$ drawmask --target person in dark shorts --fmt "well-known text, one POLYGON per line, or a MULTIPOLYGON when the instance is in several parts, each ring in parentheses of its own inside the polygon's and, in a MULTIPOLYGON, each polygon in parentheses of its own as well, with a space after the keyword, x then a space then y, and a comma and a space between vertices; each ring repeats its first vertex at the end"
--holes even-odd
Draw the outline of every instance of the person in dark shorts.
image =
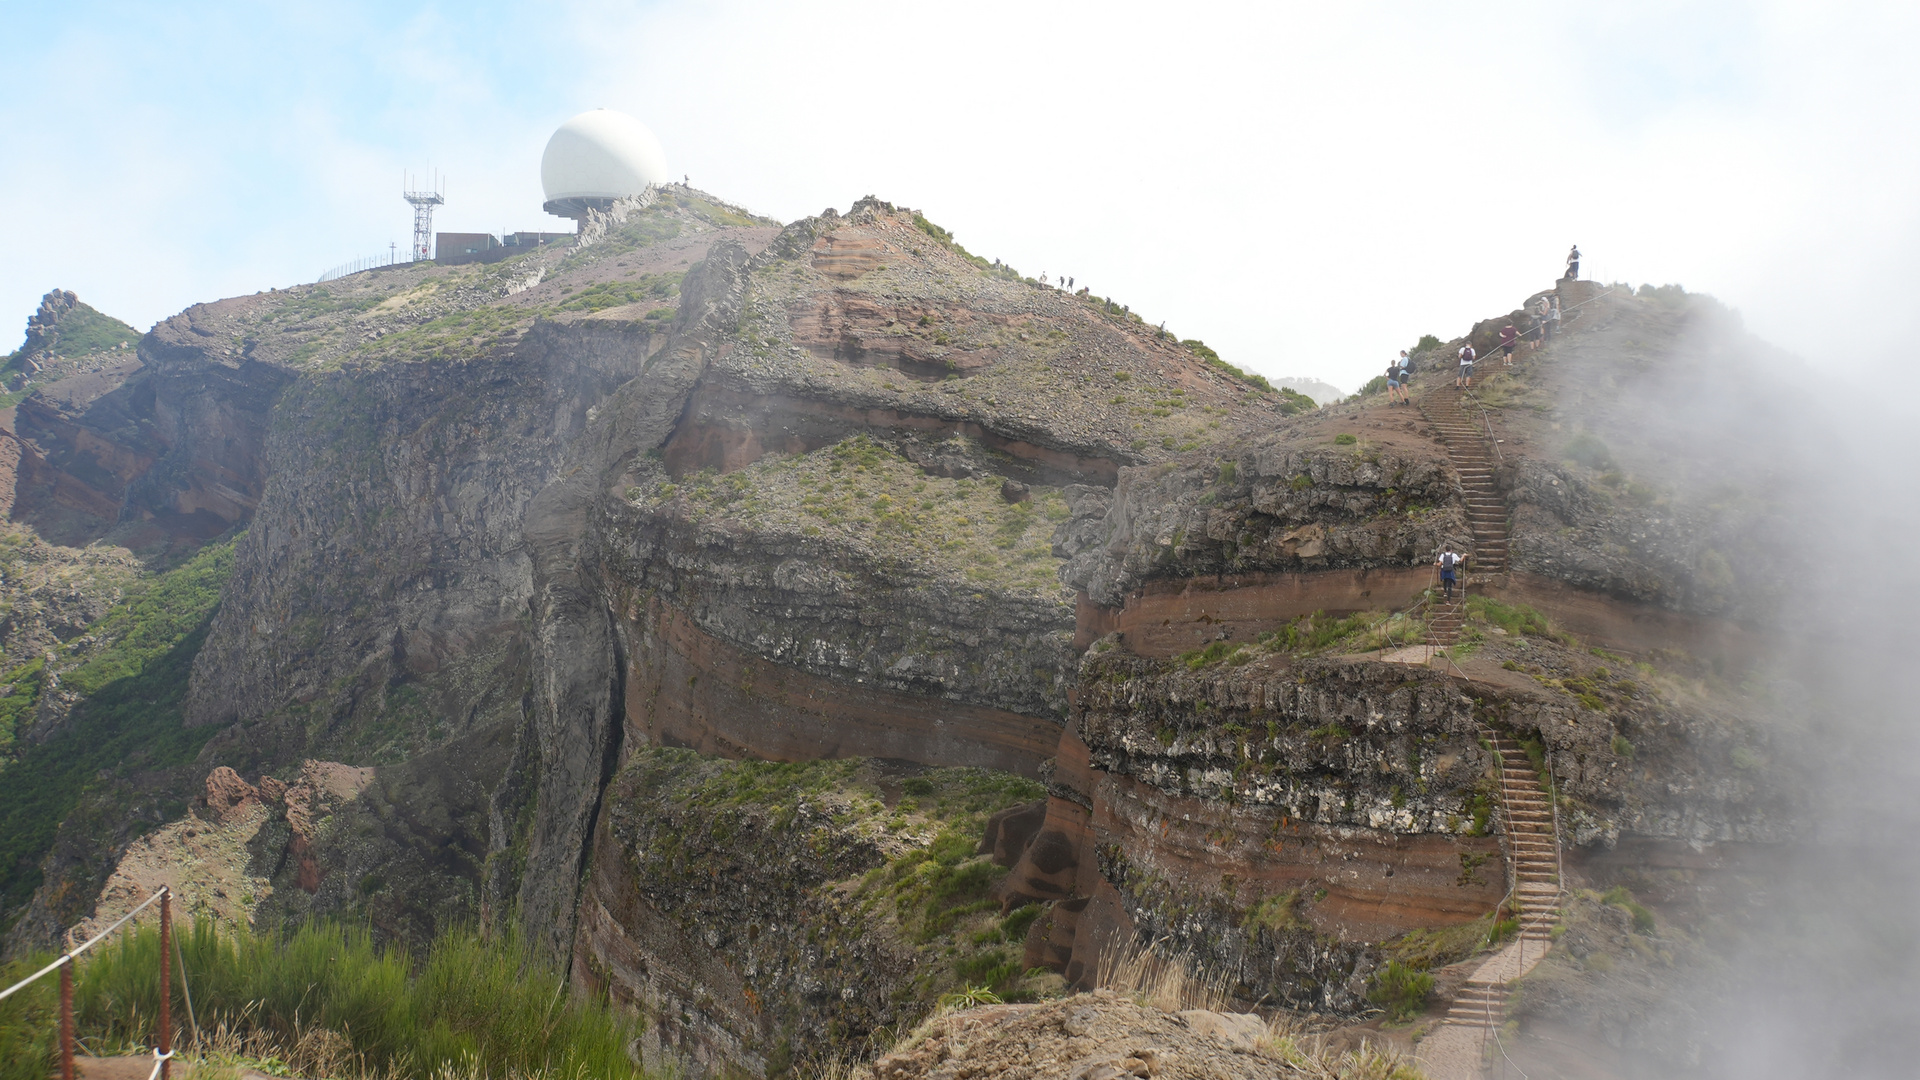
POLYGON ((1441 553, 1435 561, 1440 570, 1444 596, 1448 601, 1452 599, 1458 571, 1464 558, 1449 548, 1441 553))
POLYGON ((1459 372, 1456 379, 1456 386, 1462 388, 1470 388, 1474 363, 1478 355, 1470 343, 1463 345, 1459 352, 1459 372))
POLYGON ((1404 393, 1401 382, 1403 370, 1397 363, 1391 363, 1385 372, 1386 388, 1390 406, 1400 402, 1404 393))
POLYGON ((1579 276, 1579 267, 1581 259, 1581 254, 1576 244, 1571 249, 1567 259, 1567 269, 1564 280, 1576 280, 1579 276))
POLYGON ((1511 367, 1513 363, 1513 353, 1518 337, 1518 332, 1512 324, 1508 323, 1501 328, 1499 332, 1500 341, 1499 350, 1503 357, 1505 366, 1511 367))

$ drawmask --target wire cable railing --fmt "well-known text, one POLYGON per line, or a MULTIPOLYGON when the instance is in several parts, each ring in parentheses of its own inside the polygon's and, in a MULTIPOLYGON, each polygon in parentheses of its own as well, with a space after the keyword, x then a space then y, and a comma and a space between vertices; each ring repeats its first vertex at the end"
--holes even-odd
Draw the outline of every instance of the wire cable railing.
POLYGON ((31 975, 0 992, 0 1000, 4 1000, 56 970, 60 977, 59 1033, 60 1080, 75 1080, 74 1054, 75 1036, 73 1013, 73 965, 77 958, 125 926, 144 910, 158 901, 160 907, 159 1019, 153 1051, 154 1065, 148 1080, 167 1080, 173 1055, 170 987, 171 959, 178 956, 181 964, 182 989, 187 995, 190 1023, 193 1019, 190 993, 187 989, 184 959, 172 934, 171 889, 163 887, 108 927, 31 975))

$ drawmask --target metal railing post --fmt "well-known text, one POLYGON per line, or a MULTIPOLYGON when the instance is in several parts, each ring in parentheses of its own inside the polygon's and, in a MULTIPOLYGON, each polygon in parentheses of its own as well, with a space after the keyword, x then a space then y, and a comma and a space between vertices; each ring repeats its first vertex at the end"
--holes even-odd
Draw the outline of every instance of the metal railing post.
POLYGON ((160 991, 158 1047, 160 1056, 159 1067, 159 1080, 170 1080, 170 1059, 172 1045, 170 1003, 171 913, 170 908, 171 892, 169 887, 163 887, 161 902, 160 941, 160 970, 159 987, 160 991))
POLYGON ((60 1063, 62 1080, 74 1080, 75 1073, 74 1058, 74 1039, 72 962, 70 958, 60 966, 60 1011, 59 1015, 60 1063))

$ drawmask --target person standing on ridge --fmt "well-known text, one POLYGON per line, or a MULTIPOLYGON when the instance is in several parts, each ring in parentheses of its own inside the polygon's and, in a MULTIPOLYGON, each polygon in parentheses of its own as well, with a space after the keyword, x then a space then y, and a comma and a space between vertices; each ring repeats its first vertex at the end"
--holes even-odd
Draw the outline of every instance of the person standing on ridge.
POLYGON ((1448 547, 1435 559, 1440 571, 1444 597, 1448 601, 1452 601, 1458 568, 1465 559, 1448 547))
POLYGON ((1470 388, 1474 362, 1478 356, 1471 343, 1463 344, 1459 352, 1459 370, 1456 380, 1456 387, 1465 388, 1470 388))
POLYGON ((1499 347, 1506 367, 1511 367, 1513 363, 1513 351, 1518 338, 1517 332, 1513 324, 1509 323, 1501 328, 1499 332, 1500 342, 1499 347))
POLYGON ((1564 280, 1578 280, 1581 255, 1576 243, 1571 249, 1567 259, 1567 269, 1564 280))
POLYGON ((1410 379, 1412 372, 1412 364, 1410 355, 1408 350, 1401 350, 1398 359, 1398 366, 1402 372, 1400 380, 1403 387, 1410 385, 1410 379))

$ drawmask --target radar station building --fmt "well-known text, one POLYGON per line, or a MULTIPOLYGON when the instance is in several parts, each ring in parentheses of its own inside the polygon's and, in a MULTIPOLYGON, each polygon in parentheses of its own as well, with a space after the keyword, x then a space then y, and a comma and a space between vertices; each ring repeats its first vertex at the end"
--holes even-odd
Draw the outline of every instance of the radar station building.
POLYGON ((665 156, 657 139, 639 120, 615 111, 598 109, 579 114, 566 121, 551 137, 543 155, 541 167, 546 213, 581 221, 591 209, 607 210, 619 199, 640 195, 667 179, 665 156))
POLYGON ((487 233, 440 232, 436 234, 434 260, 444 265, 496 262, 534 246, 570 239, 573 234, 558 232, 535 232, 519 231, 497 236, 487 233))
MULTIPOLYGON (((571 117, 552 134, 542 157, 541 174, 547 214, 575 219, 576 231, 591 210, 607 210, 623 198, 639 196, 667 180, 665 156, 653 133, 632 116, 606 109, 596 109, 571 117)), ((416 203, 416 258, 431 258, 439 264, 493 263, 535 246, 571 239, 575 233, 517 231, 503 234, 452 232, 435 232, 431 255, 424 250, 428 217, 421 217, 421 201, 441 205, 445 198, 437 192, 408 194, 408 201, 416 203)))

